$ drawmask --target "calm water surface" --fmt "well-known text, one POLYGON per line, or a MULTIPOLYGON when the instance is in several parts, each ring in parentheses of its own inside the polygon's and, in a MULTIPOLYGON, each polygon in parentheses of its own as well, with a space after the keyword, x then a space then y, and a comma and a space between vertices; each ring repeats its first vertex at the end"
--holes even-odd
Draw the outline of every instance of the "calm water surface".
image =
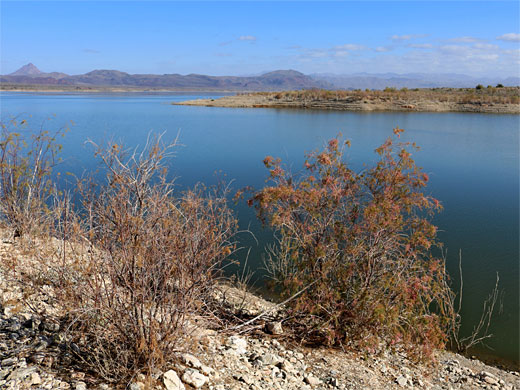
MULTIPOLYGON (((498 271, 503 297, 501 311, 493 320, 491 332, 496 336, 487 343, 491 349, 477 352, 519 363, 519 116, 452 113, 364 113, 266 109, 238 109, 174 106, 170 102, 218 95, 206 94, 145 95, 141 94, 107 95, 56 95, 3 93, 0 98, 2 121, 10 115, 31 116, 29 121, 34 127, 52 115, 51 127, 57 128, 72 120, 75 124, 63 141, 65 162, 61 169, 79 173, 96 167, 91 148, 84 141, 88 139, 100 142, 112 139, 124 141, 128 146, 143 145, 149 132, 166 132, 166 138, 173 139, 178 133, 182 144, 173 162, 173 170, 180 186, 191 186, 197 182, 214 183, 216 170, 237 189, 247 185, 262 186, 267 175, 261 160, 267 155, 278 156, 288 162, 294 171, 301 169, 304 152, 322 146, 326 140, 340 133, 353 142, 347 156, 353 166, 359 168, 376 160, 373 150, 392 134, 392 128, 398 126, 406 130, 402 138, 419 144, 422 149, 413 156, 431 178, 427 191, 442 202, 444 209, 433 221, 441 230, 439 237, 448 250, 448 268, 457 280, 458 252, 462 251, 465 290, 463 306, 464 332, 470 332, 479 317, 482 303, 493 286, 498 271)), ((243 236, 243 244, 253 246, 248 261, 260 279, 263 248, 272 236, 260 227, 251 210, 239 203, 236 207, 242 227, 250 227, 260 243, 243 236)))

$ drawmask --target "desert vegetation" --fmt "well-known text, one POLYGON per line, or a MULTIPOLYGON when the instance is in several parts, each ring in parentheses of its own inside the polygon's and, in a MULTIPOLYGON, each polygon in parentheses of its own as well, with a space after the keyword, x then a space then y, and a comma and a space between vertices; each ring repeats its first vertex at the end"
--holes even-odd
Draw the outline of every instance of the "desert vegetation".
MULTIPOLYGON (((429 251, 435 244, 436 228, 428 220, 428 215, 441 209, 440 202, 421 193, 429 178, 416 166, 407 148, 415 149, 414 145, 396 143, 390 138, 376 151, 381 158, 376 165, 360 173, 353 172, 343 160, 343 149, 350 144, 332 138, 325 150, 307 154, 306 174, 294 178, 283 168, 280 160, 267 157, 264 162, 269 171, 272 184, 255 194, 249 203, 256 205, 260 218, 274 228, 277 233, 278 241, 271 251, 267 267, 274 279, 288 296, 301 289, 306 289, 291 305, 297 323, 304 328, 307 337, 317 337, 330 344, 353 344, 376 351, 384 341, 385 346, 401 345, 422 356, 429 356, 434 348, 441 348, 447 340, 445 302, 450 300, 450 291, 444 288, 444 281, 447 277, 443 261, 432 256, 429 251)), ((397 135, 402 130, 394 129, 397 135)))
MULTIPOLYGON (((161 135, 150 136, 143 148, 131 150, 119 144, 93 145, 104 177, 75 179, 76 192, 61 191, 51 170, 59 160, 58 132, 50 134, 43 128, 35 132, 24 131, 25 122, 14 120, 3 125, 0 143, 0 225, 10 230, 14 238, 25 241, 25 250, 39 263, 37 276, 21 273, 19 282, 44 293, 52 285, 51 298, 60 309, 53 318, 65 330, 65 342, 72 361, 112 383, 128 383, 138 373, 150 374, 167 367, 188 342, 198 318, 216 318, 212 295, 225 262, 237 251, 237 221, 227 202, 228 192, 199 185, 183 192, 176 191, 168 171, 168 159, 175 151, 177 142, 165 143, 161 135)), ((399 142, 400 128, 395 128, 394 135, 377 149, 378 163, 360 172, 354 172, 344 160, 343 152, 351 143, 333 138, 324 149, 308 153, 303 174, 292 176, 279 159, 265 157, 271 184, 252 194, 248 204, 257 208, 259 218, 274 230, 277 242, 268 249, 266 268, 287 302, 288 321, 300 341, 311 341, 374 353, 387 348, 403 350, 416 359, 431 359, 433 351, 454 342, 460 350, 485 338, 496 299, 496 288, 473 338, 459 339, 460 313, 442 258, 433 256, 431 249, 438 245, 435 227, 428 218, 442 208, 438 201, 422 192, 429 178, 415 163, 412 157, 417 145, 399 142)), ((9 266, 15 269, 18 265, 13 257, 9 266)))
POLYGON ((315 89, 291 91, 269 92, 259 92, 222 97, 218 99, 199 99, 171 104, 184 105, 226 107, 257 108, 285 108, 354 111, 387 111, 410 112, 464 112, 520 114, 520 87, 491 87, 487 88, 447 88, 415 89, 387 87, 383 90, 333 90, 315 89))
POLYGON ((462 352, 489 337, 489 325, 498 295, 498 282, 484 306, 481 318, 472 335, 463 339, 459 334, 462 299, 462 269, 459 292, 453 292, 443 256, 434 256, 432 249, 436 247, 441 255, 442 244, 436 240, 437 229, 430 221, 431 216, 442 209, 440 202, 422 192, 430 178, 415 163, 411 155, 420 148, 415 144, 398 142, 402 129, 394 128, 394 138, 389 137, 376 151, 380 160, 372 167, 356 173, 344 160, 344 151, 351 143, 334 137, 324 149, 306 154, 305 170, 296 176, 284 167, 281 160, 269 156, 263 161, 269 172, 270 184, 253 194, 248 203, 257 209, 258 217, 275 231, 276 243, 269 248, 266 267, 274 284, 287 296, 296 298, 289 301, 291 319, 301 337, 331 345, 348 346, 371 352, 397 347, 405 350, 416 359, 430 359, 433 351, 448 345, 462 352))
POLYGON ((0 213, 1 224, 10 228, 19 239, 30 239, 25 248, 42 264, 38 280, 25 280, 37 289, 50 283, 54 287, 56 304, 62 308, 62 316, 55 319, 66 326, 74 360, 109 381, 126 382, 138 372, 159 369, 172 360, 189 338, 191 324, 196 315, 204 316, 209 313, 207 305, 212 286, 220 275, 222 262, 237 249, 233 239, 237 229, 237 222, 227 205, 225 193, 200 186, 180 194, 174 193, 172 181, 167 179, 168 172, 165 163, 177 144, 164 144, 160 136, 150 138, 142 150, 127 151, 122 145, 114 144, 96 148, 95 154, 101 159, 106 178, 104 182, 83 179, 77 181, 77 194, 55 191, 51 173, 59 149, 55 137, 42 130, 31 136, 32 143, 5 125, 0 145, 1 157, 0 168, 2 207, 0 213), (59 242, 57 250, 45 250, 46 243, 53 239, 59 242))
POLYGON ((475 88, 420 88, 410 89, 406 88, 398 89, 392 87, 388 87, 383 90, 330 90, 318 89, 276 92, 272 93, 268 92, 258 92, 257 95, 271 97, 278 100, 282 99, 286 100, 309 101, 315 100, 322 101, 339 101, 347 99, 353 99, 353 101, 361 101, 365 100, 369 101, 384 100, 392 101, 401 100, 422 100, 459 103, 488 104, 516 104, 520 103, 520 87, 503 87, 500 83, 497 87, 485 88, 480 84, 475 88))

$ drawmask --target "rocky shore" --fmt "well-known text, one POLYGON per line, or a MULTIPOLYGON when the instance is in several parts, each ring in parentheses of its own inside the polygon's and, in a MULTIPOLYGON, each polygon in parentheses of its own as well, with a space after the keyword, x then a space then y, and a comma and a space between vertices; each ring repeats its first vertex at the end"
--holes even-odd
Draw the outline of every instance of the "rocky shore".
MULTIPOLYGON (((482 389, 505 390, 520 389, 519 372, 503 370, 448 352, 438 350, 434 364, 422 365, 413 363, 402 354, 388 351, 377 357, 356 352, 301 345, 284 325, 283 308, 250 293, 227 284, 221 284, 215 292, 214 298, 229 317, 249 318, 266 314, 247 326, 224 326, 204 320, 198 321, 190 348, 178 353, 178 359, 168 370, 153 373, 151 379, 138 374, 127 387, 132 390, 157 389, 175 390, 192 389, 227 390, 308 389, 378 390, 389 389, 482 389)), ((19 282, 18 274, 38 273, 38 264, 19 242, 4 238, 0 243, 0 389, 116 389, 115 385, 105 382, 93 372, 84 372, 72 363, 71 356, 82 347, 67 341, 67 329, 56 319, 60 305, 54 300, 52 286, 45 285, 37 291, 19 282), (16 258, 17 263, 15 268, 12 261, 16 258)))
POLYGON ((393 95, 378 94, 374 96, 364 97, 357 94, 339 98, 316 98, 304 99, 283 94, 269 93, 251 93, 224 97, 217 99, 201 99, 172 103, 176 105, 245 108, 289 108, 368 112, 387 111, 410 112, 461 112, 507 114, 520 114, 520 103, 507 103, 485 102, 479 100, 457 101, 451 101, 447 98, 437 97, 432 98, 424 97, 415 94, 401 95, 397 93, 393 95))

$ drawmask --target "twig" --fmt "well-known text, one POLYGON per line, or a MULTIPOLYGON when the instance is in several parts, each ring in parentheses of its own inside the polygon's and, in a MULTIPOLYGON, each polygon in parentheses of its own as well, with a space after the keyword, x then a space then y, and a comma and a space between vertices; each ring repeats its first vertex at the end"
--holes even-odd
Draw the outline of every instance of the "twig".
POLYGON ((231 328, 231 330, 236 330, 248 325, 254 322, 264 316, 279 308, 303 293, 305 291, 318 282, 318 280, 315 280, 315 281, 311 283, 301 290, 282 302, 267 310, 266 310, 260 314, 244 323, 231 328))

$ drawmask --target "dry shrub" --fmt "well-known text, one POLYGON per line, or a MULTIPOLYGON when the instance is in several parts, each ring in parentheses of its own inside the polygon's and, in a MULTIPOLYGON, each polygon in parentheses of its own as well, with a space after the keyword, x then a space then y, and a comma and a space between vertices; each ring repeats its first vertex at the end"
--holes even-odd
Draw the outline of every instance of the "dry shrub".
POLYGON ((206 299, 221 268, 221 263, 236 249, 232 240, 238 225, 226 203, 225 194, 219 195, 200 186, 179 196, 174 196, 172 183, 167 180, 166 158, 172 153, 175 143, 164 145, 159 137, 150 140, 142 152, 128 155, 120 145, 112 144, 105 148, 97 148, 96 154, 102 158, 106 172, 106 183, 99 185, 93 181, 81 183, 83 235, 90 246, 88 260, 76 264, 77 277, 66 279, 70 282, 62 291, 62 298, 69 306, 69 329, 74 340, 82 349, 76 355, 96 373, 107 380, 118 382, 128 380, 139 371, 152 372, 165 366, 183 346, 192 315, 204 313, 206 299))
MULTIPOLYGON (((62 130, 52 135, 44 130, 24 136, 12 130, 26 123, 13 121, 10 125, 3 125, 0 143, 0 222, 25 237, 39 236, 29 240, 24 252, 34 259, 34 272, 22 272, 18 281, 34 292, 42 292, 52 286, 52 295, 60 312, 67 314, 61 320, 67 331, 67 340, 79 362, 106 380, 119 383, 127 382, 138 372, 152 372, 163 368, 183 346, 197 316, 208 315, 207 303, 223 263, 236 249, 234 238, 238 224, 227 204, 225 191, 198 186, 182 193, 174 193, 173 182, 168 180, 167 160, 173 153, 176 143, 164 144, 160 136, 150 138, 142 151, 129 153, 121 145, 111 144, 104 148, 96 146, 96 155, 101 158, 105 180, 78 180, 78 193, 58 192, 52 173, 60 147, 55 140, 62 130)), ((13 262, 13 266, 25 270, 28 265, 13 262)))
MULTIPOLYGON (((278 243, 271 251, 267 266, 272 276, 287 296, 303 292, 289 304, 297 326, 303 329, 302 333, 330 344, 351 345, 374 351, 383 345, 404 347, 417 358, 428 357, 434 348, 442 347, 447 339, 448 314, 444 299, 450 295, 443 259, 434 258, 429 252, 435 244, 436 228, 428 220, 428 216, 440 209, 439 202, 421 192, 429 178, 417 167, 409 149, 416 149, 415 144, 397 143, 390 138, 376 150, 380 158, 376 165, 360 173, 353 172, 342 159, 344 148, 337 139, 332 139, 323 151, 307 154, 306 172, 295 178, 283 168, 280 160, 268 157, 263 161, 270 172, 271 185, 256 193, 249 202, 257 208, 259 217, 276 231, 278 243)), ((394 129, 397 137, 402 130, 394 129)))
POLYGON ((29 128, 26 121, 14 118, 8 121, 0 123, 1 127, 0 142, 0 222, 12 228, 15 236, 40 234, 42 229, 51 222, 49 204, 54 185, 51 175, 52 169, 59 161, 58 155, 61 148, 56 139, 67 131, 63 128, 52 133, 45 129, 43 125, 36 132, 29 128))

